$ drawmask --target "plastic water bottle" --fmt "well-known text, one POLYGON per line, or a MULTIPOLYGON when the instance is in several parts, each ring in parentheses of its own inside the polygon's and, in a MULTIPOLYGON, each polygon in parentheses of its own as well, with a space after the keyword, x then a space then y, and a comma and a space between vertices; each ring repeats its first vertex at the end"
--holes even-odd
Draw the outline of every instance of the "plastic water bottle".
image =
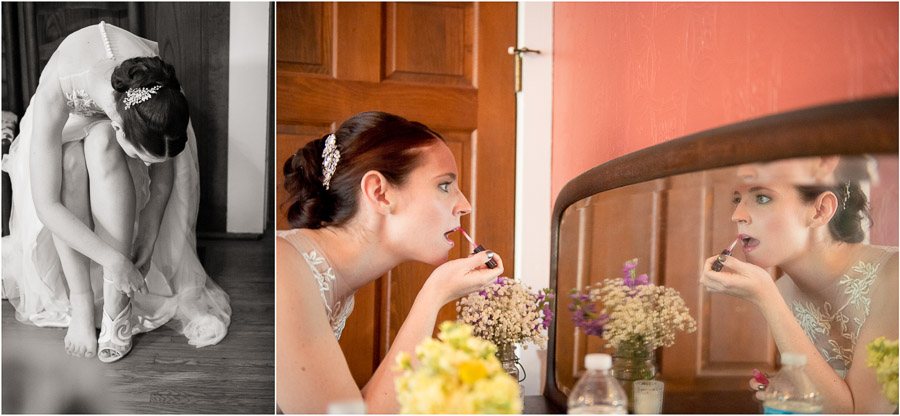
POLYGON ((766 389, 764 404, 764 414, 819 414, 823 413, 822 401, 819 393, 811 379, 805 371, 805 366, 808 358, 803 354, 791 353, 784 353, 781 358, 783 367, 772 380, 766 389))
POLYGON ((585 358, 586 373, 578 380, 569 396, 567 404, 569 414, 627 414, 627 406, 628 400, 625 392, 617 380, 611 374, 612 360, 609 354, 587 354, 585 358))

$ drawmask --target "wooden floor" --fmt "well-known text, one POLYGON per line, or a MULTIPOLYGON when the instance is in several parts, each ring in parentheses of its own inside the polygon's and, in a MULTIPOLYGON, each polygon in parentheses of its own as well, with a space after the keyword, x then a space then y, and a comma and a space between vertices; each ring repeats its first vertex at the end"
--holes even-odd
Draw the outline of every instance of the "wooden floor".
POLYGON ((2 301, 3 395, 3 410, 5 414, 26 399, 36 400, 41 413, 54 413, 67 410, 76 413, 226 413, 231 414, 274 413, 274 239, 270 231, 259 241, 233 240, 200 240, 197 247, 209 275, 229 294, 233 311, 228 335, 217 345, 198 349, 188 344, 184 337, 167 326, 135 337, 133 351, 120 362, 104 366, 96 360, 67 357, 63 350, 64 329, 40 328, 16 322, 11 304, 7 300, 2 301), (88 400, 70 400, 53 410, 50 403, 79 393, 88 400), (54 383, 64 385, 68 390, 60 392, 48 387, 54 383), (48 391, 49 398, 40 396, 41 390, 48 391), (35 389, 32 382, 43 386, 35 389), (50 382, 39 383, 42 378, 50 382))

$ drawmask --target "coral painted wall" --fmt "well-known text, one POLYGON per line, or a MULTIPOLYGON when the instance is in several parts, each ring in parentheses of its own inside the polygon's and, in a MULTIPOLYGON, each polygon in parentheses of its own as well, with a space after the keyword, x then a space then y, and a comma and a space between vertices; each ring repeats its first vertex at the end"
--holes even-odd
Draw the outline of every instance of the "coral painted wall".
MULTIPOLYGON (((839 101, 894 94, 898 92, 898 3, 556 3, 554 8, 553 133, 551 198, 554 202, 564 184, 591 167, 645 147, 707 129, 770 114, 839 101)), ((893 230, 897 229, 896 213, 893 217, 893 230)))

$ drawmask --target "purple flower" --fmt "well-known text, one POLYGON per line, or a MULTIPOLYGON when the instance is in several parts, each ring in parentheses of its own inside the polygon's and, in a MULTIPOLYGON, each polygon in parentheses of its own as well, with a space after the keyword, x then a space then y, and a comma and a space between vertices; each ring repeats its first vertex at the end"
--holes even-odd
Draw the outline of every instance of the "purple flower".
POLYGON ((552 319, 554 315, 552 311, 548 307, 543 310, 543 315, 544 317, 542 322, 541 325, 544 329, 548 329, 551 323, 552 319))
POLYGON ((636 277, 627 276, 623 278, 624 284, 633 290, 636 286, 644 285, 648 285, 650 283, 647 274, 642 274, 636 277))
POLYGON ((642 274, 638 276, 637 281, 637 285, 648 285, 650 282, 648 277, 646 274, 642 274))
POLYGON ((624 277, 623 278, 623 283, 632 290, 637 286, 642 285, 648 285, 650 282, 648 276, 645 274, 641 274, 640 276, 636 276, 635 270, 638 263, 638 259, 634 259, 631 261, 626 261, 623 270, 624 277))
POLYGON ((629 276, 633 270, 637 267, 638 263, 638 259, 634 259, 631 261, 626 261, 623 269, 622 272, 625 276, 629 276))

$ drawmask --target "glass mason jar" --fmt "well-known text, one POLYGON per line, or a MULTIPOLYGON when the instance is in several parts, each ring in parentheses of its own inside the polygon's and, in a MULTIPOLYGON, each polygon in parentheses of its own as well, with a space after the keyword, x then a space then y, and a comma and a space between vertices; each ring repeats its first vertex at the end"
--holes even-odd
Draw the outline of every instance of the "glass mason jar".
POLYGON ((515 345, 511 343, 509 344, 504 344, 498 345, 498 349, 496 355, 502 366, 503 370, 520 382, 524 380, 524 378, 520 378, 520 373, 518 365, 518 358, 515 353, 515 345))
POLYGON ((612 375, 620 382, 628 397, 628 406, 630 411, 633 411, 633 382, 637 380, 650 380, 655 378, 656 374, 655 351, 650 348, 648 344, 639 344, 624 342, 619 344, 612 356, 612 375))

